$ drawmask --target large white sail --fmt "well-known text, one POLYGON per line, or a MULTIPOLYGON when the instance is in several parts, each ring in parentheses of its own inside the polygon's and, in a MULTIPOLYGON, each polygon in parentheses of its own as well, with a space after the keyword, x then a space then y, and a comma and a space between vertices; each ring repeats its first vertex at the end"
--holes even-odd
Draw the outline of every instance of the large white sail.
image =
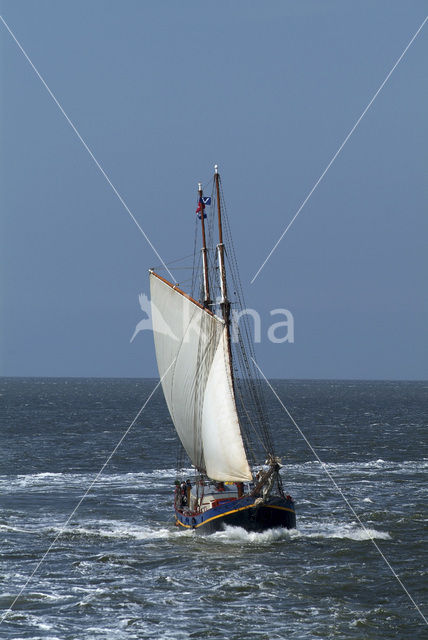
POLYGON ((244 449, 234 398, 225 325, 221 319, 212 314, 154 272, 150 272, 153 330, 158 368, 167 405, 179 437, 193 464, 200 470, 205 470, 210 478, 220 481, 244 481, 253 479, 244 449))

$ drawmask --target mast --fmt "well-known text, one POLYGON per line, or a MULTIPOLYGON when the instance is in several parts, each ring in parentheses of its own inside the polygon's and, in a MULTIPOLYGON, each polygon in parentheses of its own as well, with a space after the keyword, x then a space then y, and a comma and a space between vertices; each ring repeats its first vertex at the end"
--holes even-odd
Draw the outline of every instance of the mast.
POLYGON ((204 291, 204 305, 207 309, 211 303, 210 297, 209 284, 208 271, 207 256, 206 237, 205 233, 204 212, 204 205, 202 201, 203 192, 201 183, 198 183, 198 187, 199 199, 198 209, 200 209, 201 220, 202 236, 202 251, 203 269, 204 291))
MULTIPOLYGON (((221 204, 220 197, 219 180, 218 165, 215 165, 215 181, 218 218, 219 242, 217 246, 219 265, 220 277, 221 299, 220 305, 222 312, 223 318, 227 326, 229 329, 230 321, 230 303, 227 296, 227 287, 224 256, 224 247, 222 229, 221 204)), ((228 330, 228 334, 231 332, 228 330)), ((230 335, 229 337, 229 343, 230 341, 230 335)))
POLYGON ((222 223, 221 206, 219 180, 218 165, 215 165, 215 179, 217 206, 218 217, 219 243, 217 247, 219 264, 220 278, 221 297, 220 306, 225 324, 226 328, 227 348, 229 359, 229 369, 233 388, 235 391, 235 383, 232 362, 232 353, 230 329, 230 302, 227 295, 227 286, 224 255, 224 247, 222 229, 222 223))
MULTIPOLYGON (((241 355, 241 360, 247 371, 249 381, 246 390, 251 398, 257 413, 257 418, 260 428, 265 449, 268 454, 269 464, 271 466, 277 463, 274 453, 272 440, 264 410, 263 392, 259 380, 256 384, 257 377, 254 366, 248 356, 250 355, 254 364, 254 352, 251 343, 247 337, 246 341, 249 352, 248 355, 243 345, 237 349, 241 355)), ((227 341, 229 360, 229 368, 234 392, 236 389, 236 383, 233 369, 232 358, 232 351, 230 325, 231 305, 228 298, 227 289, 225 263, 225 249, 223 241, 222 224, 222 217, 220 193, 220 178, 217 165, 215 165, 215 175, 214 175, 216 190, 219 234, 219 243, 217 247, 220 275, 221 297, 220 305, 227 332, 227 341)), ((231 249, 233 255, 233 247, 231 249)))

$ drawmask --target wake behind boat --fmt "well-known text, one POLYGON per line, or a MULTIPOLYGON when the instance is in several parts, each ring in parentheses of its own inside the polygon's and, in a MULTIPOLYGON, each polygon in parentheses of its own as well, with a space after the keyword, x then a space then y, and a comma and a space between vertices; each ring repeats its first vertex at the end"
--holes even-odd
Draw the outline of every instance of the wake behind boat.
POLYGON ((193 478, 183 477, 184 459, 178 465, 174 505, 176 525, 209 533, 228 525, 240 526, 250 531, 260 531, 275 527, 295 528, 296 519, 293 499, 284 492, 280 473, 281 463, 275 454, 264 403, 261 382, 257 375, 247 316, 243 314, 239 323, 235 320, 245 308, 222 194, 220 177, 216 165, 211 196, 205 197, 200 183, 198 191, 197 215, 200 222, 202 245, 199 262, 194 256, 192 296, 154 271, 150 270, 152 317, 157 363, 167 406, 184 451, 194 468, 193 478), (234 299, 230 299, 226 272, 226 261, 233 287, 234 299), (217 218, 218 242, 214 250, 214 217, 217 218), (216 210, 217 216, 205 212, 216 210))

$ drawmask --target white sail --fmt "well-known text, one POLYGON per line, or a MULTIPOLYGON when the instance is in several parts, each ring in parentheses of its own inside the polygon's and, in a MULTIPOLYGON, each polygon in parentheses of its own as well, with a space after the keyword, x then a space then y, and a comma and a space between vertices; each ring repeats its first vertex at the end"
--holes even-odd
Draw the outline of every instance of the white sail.
POLYGON ((205 470, 210 478, 221 481, 244 481, 252 479, 243 444, 233 392, 225 324, 221 319, 210 313, 189 297, 153 272, 150 273, 153 330, 158 368, 167 405, 179 437, 193 464, 200 470, 205 470))
POLYGON ((227 341, 226 326, 223 326, 222 332, 211 367, 205 390, 202 418, 202 436, 207 475, 212 478, 225 481, 243 481, 252 479, 245 453, 236 409, 230 370, 230 359, 227 341))

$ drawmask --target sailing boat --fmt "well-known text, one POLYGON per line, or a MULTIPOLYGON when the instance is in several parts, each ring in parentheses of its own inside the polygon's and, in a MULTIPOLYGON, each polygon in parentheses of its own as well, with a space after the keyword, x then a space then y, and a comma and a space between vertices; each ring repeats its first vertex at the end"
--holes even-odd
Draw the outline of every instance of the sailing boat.
POLYGON ((189 472, 182 467, 175 482, 174 518, 178 527, 209 533, 222 529, 226 525, 238 526, 250 531, 260 531, 275 527, 295 528, 296 519, 293 499, 284 492, 280 474, 281 460, 275 455, 266 416, 260 379, 255 375, 252 345, 248 338, 248 326, 243 330, 232 322, 234 308, 243 309, 243 302, 218 169, 216 164, 211 196, 204 197, 201 183, 198 188, 197 223, 201 227, 202 249, 199 254, 199 265, 194 264, 193 288, 199 291, 192 296, 150 268, 150 280, 153 330, 158 368, 167 406, 184 451, 190 460, 194 470, 192 479, 186 477, 189 472), (215 219, 217 219, 218 241, 216 249, 210 249, 215 219), (231 276, 236 300, 230 299, 225 261, 231 276), (218 215, 205 213, 208 208, 218 215), (262 452, 256 455, 257 445, 262 452))

